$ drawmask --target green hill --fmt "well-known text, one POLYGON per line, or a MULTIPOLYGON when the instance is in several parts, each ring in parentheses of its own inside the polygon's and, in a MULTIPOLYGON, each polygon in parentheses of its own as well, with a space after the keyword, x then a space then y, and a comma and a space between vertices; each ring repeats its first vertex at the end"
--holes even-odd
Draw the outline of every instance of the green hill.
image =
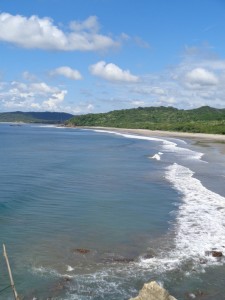
POLYGON ((210 133, 225 134, 225 109, 218 109, 206 106, 190 110, 181 110, 171 107, 140 107, 135 109, 117 110, 106 113, 92 114, 74 116, 73 118, 66 122, 68 126, 96 126, 107 127, 128 128, 158 130, 160 130, 190 132, 201 133, 210 133))
POLYGON ((15 111, 17 112, 12 112, 0 113, 0 122, 14 122, 35 123, 41 123, 54 124, 63 123, 69 119, 73 117, 73 115, 72 114, 57 112, 25 112, 15 111))

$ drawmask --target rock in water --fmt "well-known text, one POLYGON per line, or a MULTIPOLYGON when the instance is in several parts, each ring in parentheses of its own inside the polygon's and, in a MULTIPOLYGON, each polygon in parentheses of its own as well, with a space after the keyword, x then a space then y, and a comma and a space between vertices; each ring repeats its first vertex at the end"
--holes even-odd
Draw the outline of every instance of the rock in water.
POLYGON ((90 250, 82 248, 77 248, 79 249, 75 249, 72 251, 82 254, 86 254, 90 252, 90 250))
POLYGON ((219 251, 212 251, 212 256, 215 257, 222 257, 223 255, 223 253, 219 251))
POLYGON ((205 251, 205 255, 207 256, 211 256, 210 255, 214 257, 222 257, 223 255, 224 254, 220 251, 217 251, 214 250, 210 251, 205 251))
POLYGON ((144 284, 144 285, 140 292, 138 296, 134 298, 130 298, 130 300, 176 300, 173 296, 169 295, 169 293, 163 288, 154 281, 152 281, 152 282, 144 284))

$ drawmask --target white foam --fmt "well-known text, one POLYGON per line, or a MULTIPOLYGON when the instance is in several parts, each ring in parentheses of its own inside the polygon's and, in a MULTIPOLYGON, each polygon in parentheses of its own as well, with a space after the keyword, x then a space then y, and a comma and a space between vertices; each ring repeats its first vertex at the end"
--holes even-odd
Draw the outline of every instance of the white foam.
POLYGON ((32 268, 32 272, 35 273, 37 273, 43 276, 47 276, 50 275, 56 277, 61 277, 61 273, 60 275, 56 270, 49 268, 41 266, 38 267, 34 266, 32 268))
POLYGON ((163 155, 163 153, 161 152, 159 152, 157 153, 150 158, 160 161, 158 160, 161 160, 161 155, 163 155))
POLYGON ((205 188, 199 180, 193 177, 194 173, 188 168, 177 164, 173 164, 167 170, 166 177, 173 185, 183 195, 181 204, 178 212, 176 230, 176 238, 175 242, 176 248, 176 252, 182 256, 188 258, 201 258, 205 256, 205 251, 209 251, 215 248, 220 251, 224 249, 225 245, 225 198, 205 188))
POLYGON ((212 265, 216 265, 225 263, 224 257, 219 260, 211 256, 206 256, 206 251, 216 250, 225 253, 225 198, 209 190, 197 179, 193 177, 194 173, 188 168, 174 163, 173 165, 169 166, 166 173, 166 179, 172 183, 175 189, 181 193, 182 197, 181 203, 178 208, 176 223, 174 224, 175 238, 175 243, 174 248, 170 251, 159 253, 159 256, 149 259, 142 259, 140 262, 140 266, 146 268, 162 273, 169 270, 177 269, 184 263, 189 261, 202 272, 205 272, 205 267, 212 265), (204 260, 204 264, 200 263, 204 260))
POLYGON ((40 125, 32 125, 31 127, 46 128, 58 128, 58 126, 57 125, 49 124, 44 124, 40 125))
POLYGON ((161 159, 159 154, 157 153, 150 158, 155 159, 159 161, 161 159))
MULTIPOLYGON (((162 145, 164 153, 165 152, 176 153, 184 159, 192 159, 201 160, 201 159, 204 154, 202 153, 178 146, 177 143, 170 141, 166 139, 152 137, 142 136, 138 135, 121 133, 112 131, 104 130, 98 130, 96 129, 93 131, 103 133, 108 133, 117 135, 122 136, 127 138, 143 140, 156 141, 160 142, 164 145, 162 145)), ((185 144, 187 143, 179 139, 180 143, 181 141, 185 144)), ((160 153, 162 152, 158 152, 158 154, 160 153)))
POLYGON ((67 271, 70 272, 74 270, 74 268, 68 265, 67 267, 67 271))

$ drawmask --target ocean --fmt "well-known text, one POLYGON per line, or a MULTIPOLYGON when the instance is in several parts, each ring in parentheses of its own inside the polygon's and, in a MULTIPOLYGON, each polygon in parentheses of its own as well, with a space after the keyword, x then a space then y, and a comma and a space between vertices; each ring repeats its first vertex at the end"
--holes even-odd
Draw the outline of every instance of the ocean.
MULTIPOLYGON (((213 250, 225 252, 225 157, 211 142, 203 143, 188 139, 182 140, 172 138, 146 137, 135 134, 118 133, 110 131, 81 129, 29 124, 20 126, 1 123, 0 128, 0 241, 6 245, 18 293, 25 299, 100 300, 126 300, 137 295, 145 282, 155 280, 169 290, 178 300, 187 299, 225 300, 225 269, 224 258, 217 258, 205 254, 213 250)), ((2 290, 10 284, 5 263, 2 256, 0 263, 0 299, 14 299, 10 289, 2 290)))

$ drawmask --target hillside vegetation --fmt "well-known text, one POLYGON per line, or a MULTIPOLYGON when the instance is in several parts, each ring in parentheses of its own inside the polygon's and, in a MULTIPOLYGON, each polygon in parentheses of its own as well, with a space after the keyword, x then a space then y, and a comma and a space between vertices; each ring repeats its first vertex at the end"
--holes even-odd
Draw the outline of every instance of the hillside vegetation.
POLYGON ((72 114, 57 112, 24 112, 16 111, 18 112, 14 112, 0 113, 0 122, 14 122, 35 123, 41 123, 54 124, 63 123, 67 120, 73 117, 73 115, 72 114))
POLYGON ((106 113, 91 114, 75 116, 65 123, 69 126, 95 126, 108 127, 144 129, 157 130, 176 131, 200 133, 210 133, 225 134, 225 109, 218 109, 206 106, 190 110, 181 110, 171 107, 146 107, 144 108, 140 107, 135 109, 117 110, 106 113))

